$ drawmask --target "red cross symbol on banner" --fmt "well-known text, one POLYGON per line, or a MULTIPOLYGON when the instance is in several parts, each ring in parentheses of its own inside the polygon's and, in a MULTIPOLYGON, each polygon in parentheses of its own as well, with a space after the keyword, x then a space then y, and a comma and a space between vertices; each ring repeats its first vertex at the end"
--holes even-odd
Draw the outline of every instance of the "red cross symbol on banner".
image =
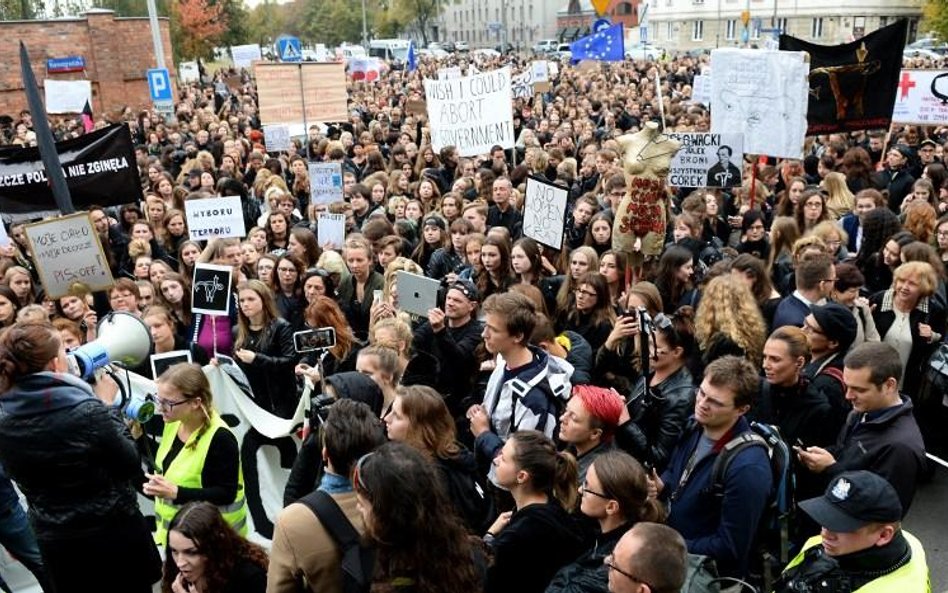
POLYGON ((912 81, 910 78, 910 72, 902 72, 900 80, 898 86, 901 92, 900 100, 907 98, 910 90, 916 86, 916 82, 912 81))

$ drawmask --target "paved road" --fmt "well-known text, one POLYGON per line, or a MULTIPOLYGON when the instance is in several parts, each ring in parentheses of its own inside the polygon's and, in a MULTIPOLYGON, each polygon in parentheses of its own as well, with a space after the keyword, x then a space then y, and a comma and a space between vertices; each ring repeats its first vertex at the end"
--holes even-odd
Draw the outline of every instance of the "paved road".
POLYGON ((925 547, 927 561, 930 572, 933 593, 948 593, 948 469, 938 466, 933 482, 920 486, 904 524, 905 529, 918 537, 925 547))

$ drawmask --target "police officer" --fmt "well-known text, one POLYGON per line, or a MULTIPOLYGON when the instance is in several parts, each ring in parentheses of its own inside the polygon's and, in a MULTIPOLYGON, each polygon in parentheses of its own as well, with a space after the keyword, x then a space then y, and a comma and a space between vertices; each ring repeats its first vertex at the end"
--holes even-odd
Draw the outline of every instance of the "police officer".
POLYGON ((800 553, 790 563, 775 586, 774 593, 794 593, 823 592, 829 593, 924 592, 930 591, 929 574, 922 545, 915 537, 901 529, 902 508, 896 491, 885 479, 872 472, 860 470, 843 473, 834 478, 823 495, 800 503, 800 507, 822 526, 821 534, 809 539, 800 553))

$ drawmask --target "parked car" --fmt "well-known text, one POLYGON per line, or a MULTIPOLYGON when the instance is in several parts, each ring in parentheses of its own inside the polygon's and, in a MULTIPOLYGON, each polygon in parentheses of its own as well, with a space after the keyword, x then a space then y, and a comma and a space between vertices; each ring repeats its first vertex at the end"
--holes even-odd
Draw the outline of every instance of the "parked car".
POLYGON ((490 48, 479 48, 481 49, 476 49, 471 52, 471 56, 481 56, 487 58, 495 58, 501 55, 497 50, 490 48))
POLYGON ((647 43, 643 43, 639 42, 625 47, 625 56, 627 59, 651 61, 655 61, 660 59, 664 52, 662 49, 647 43))
POLYGON ((510 43, 503 43, 496 45, 494 49, 501 54, 508 54, 515 53, 516 49, 514 45, 510 43))
POLYGON ((469 44, 465 41, 458 41, 454 43, 456 52, 468 52, 470 48, 469 49, 469 44))
POLYGON ((559 44, 558 40, 554 39, 543 39, 533 46, 532 50, 534 54, 547 54, 556 51, 559 44))
POLYGON ((946 56, 939 53, 933 49, 917 48, 912 48, 906 47, 903 51, 903 58, 925 58, 933 60, 944 60, 946 56))
POLYGON ((557 45, 555 51, 551 55, 557 59, 564 59, 568 60, 572 59, 571 45, 567 43, 562 43, 557 45))
POLYGON ((926 37, 915 41, 906 45, 905 50, 928 50, 943 55, 948 54, 948 44, 945 43, 933 37, 926 37))

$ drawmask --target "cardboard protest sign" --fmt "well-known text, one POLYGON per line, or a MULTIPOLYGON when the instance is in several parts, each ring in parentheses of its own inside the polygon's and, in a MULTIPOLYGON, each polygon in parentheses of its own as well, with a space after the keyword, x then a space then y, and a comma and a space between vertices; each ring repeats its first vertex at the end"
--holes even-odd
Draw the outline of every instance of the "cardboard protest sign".
POLYGON ((720 134, 743 133, 744 151, 748 153, 790 158, 801 158, 807 128, 808 66, 805 52, 771 51, 754 49, 722 48, 711 52, 711 132, 720 134))
POLYGON ((311 62, 282 64, 257 62, 254 66, 259 102, 259 117, 263 125, 284 124, 298 127, 303 124, 319 123, 348 121, 348 95, 344 63, 319 63, 311 62))
POLYGON ((105 290, 113 285, 112 275, 97 234, 87 212, 49 219, 26 226, 25 230, 39 275, 47 296, 54 299, 67 295, 76 283, 81 283, 92 291, 105 290))
POLYGON ((198 82, 200 79, 200 73, 197 61, 190 61, 188 62, 180 62, 178 69, 178 77, 180 83, 189 83, 198 82))
POLYGON ((411 98, 406 101, 405 108, 406 113, 413 115, 427 115, 427 105, 423 99, 411 98))
POLYGON ((246 234, 240 196, 229 196, 187 200, 185 204, 185 211, 188 227, 190 240, 208 240, 214 238, 243 238, 246 234))
POLYGON ((192 358, 190 350, 177 350, 169 352, 151 355, 150 360, 152 372, 152 376, 157 380, 165 370, 175 365, 183 363, 192 363, 192 358))
POLYGON ((743 137, 739 134, 685 133, 666 133, 669 137, 681 143, 681 147, 671 160, 668 177, 669 185, 680 187, 733 187, 741 184, 741 165, 743 158, 743 137))
POLYGON ((317 223, 317 236, 319 245, 324 248, 328 243, 335 249, 340 249, 344 246, 345 234, 345 214, 337 213, 320 212, 318 216, 317 223))
POLYGON ((549 82, 549 68, 547 60, 538 60, 531 63, 531 67, 532 79, 534 83, 549 82))
POLYGON ((899 88, 892 115, 892 122, 923 125, 942 124, 948 122, 948 70, 911 70, 907 69, 901 71, 899 88))
POLYGON ((92 105, 92 91, 91 80, 59 80, 45 79, 44 84, 46 111, 51 114, 70 113, 81 113, 87 101, 92 105))
MULTIPOLYGON (((134 147, 129 129, 125 124, 116 124, 55 144, 75 209, 86 209, 93 204, 108 206, 137 202, 143 199, 141 182, 134 152, 134 147)), ((0 147, 0 212, 14 220, 34 217, 58 215, 59 210, 50 187, 38 147, 0 147)))
POLYGON ((431 132, 431 144, 436 152, 449 145, 457 147, 460 156, 472 156, 488 152, 492 146, 498 145, 504 148, 512 148, 515 143, 511 95, 511 72, 509 67, 472 76, 443 81, 425 80, 424 84, 431 132))
POLYGON ((262 54, 260 44, 250 44, 246 45, 231 46, 231 53, 235 68, 250 68, 254 61, 258 61, 262 59, 262 54))
POLYGON ((523 234, 542 244, 557 250, 561 249, 564 233, 568 194, 568 189, 547 182, 532 176, 527 179, 524 205, 523 220, 523 234))
POLYGON ((327 204, 343 200, 343 186, 341 164, 322 162, 318 163, 309 163, 308 168, 310 183, 310 198, 311 204, 327 204))
POLYGON ((229 315, 231 299, 230 287, 233 270, 231 266, 223 266, 211 264, 195 263, 192 287, 192 312, 224 316, 229 315))
POLYGON ((271 125, 263 126, 264 139, 267 152, 271 153, 290 150, 291 140, 289 126, 276 124, 278 125, 271 125))

